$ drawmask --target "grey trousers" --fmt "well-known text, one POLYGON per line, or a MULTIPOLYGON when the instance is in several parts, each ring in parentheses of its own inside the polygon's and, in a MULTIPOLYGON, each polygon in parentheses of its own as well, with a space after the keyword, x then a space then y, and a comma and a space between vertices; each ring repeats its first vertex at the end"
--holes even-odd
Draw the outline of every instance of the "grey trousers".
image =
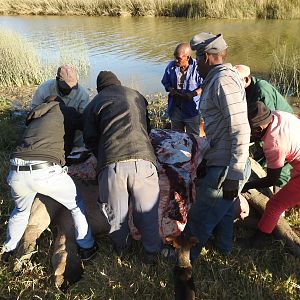
POLYGON ((133 219, 134 223, 141 235, 141 240, 144 248, 147 252, 154 253, 160 252, 162 245, 161 238, 159 232, 158 214, 159 198, 159 189, 158 176, 156 168, 151 162, 143 160, 130 160, 110 164, 101 171, 98 176, 99 188, 99 198, 100 204, 104 207, 106 216, 111 227, 109 234, 116 248, 124 248, 128 246, 127 242, 129 237, 128 214, 129 203, 131 202, 133 209, 133 219))

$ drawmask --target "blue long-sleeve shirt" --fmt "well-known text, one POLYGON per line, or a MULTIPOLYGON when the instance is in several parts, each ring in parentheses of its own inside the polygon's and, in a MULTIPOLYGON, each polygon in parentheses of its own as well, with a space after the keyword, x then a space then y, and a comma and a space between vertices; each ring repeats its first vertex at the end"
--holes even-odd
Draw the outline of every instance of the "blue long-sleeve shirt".
MULTIPOLYGON (((189 68, 188 66, 186 77, 183 83, 183 88, 179 91, 183 93, 191 92, 200 87, 202 83, 203 79, 199 75, 197 71, 197 65, 196 60, 191 58, 189 61, 189 68)), ((180 67, 176 66, 176 61, 171 61, 167 66, 163 77, 161 81, 164 86, 166 91, 169 92, 170 87, 177 89, 178 82, 177 81, 178 75, 180 72, 180 67)), ((200 96, 195 96, 192 101, 181 99, 181 108, 182 118, 185 119, 195 117, 199 112, 199 100, 200 96)), ((168 94, 168 113, 170 117, 174 108, 175 102, 172 95, 168 94)))

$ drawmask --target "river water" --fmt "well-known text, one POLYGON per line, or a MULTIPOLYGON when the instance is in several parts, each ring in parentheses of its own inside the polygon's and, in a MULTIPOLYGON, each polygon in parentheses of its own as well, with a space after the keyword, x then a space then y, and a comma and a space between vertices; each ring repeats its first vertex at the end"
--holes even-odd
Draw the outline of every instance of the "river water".
POLYGON ((58 61, 62 45, 76 56, 79 52, 87 57, 90 65, 88 75, 80 78, 80 82, 86 87, 95 88, 97 75, 100 70, 110 70, 116 73, 123 84, 137 89, 146 94, 150 93, 163 92, 163 88, 160 82, 167 62, 173 58, 173 52, 176 45, 181 42, 188 42, 193 35, 202 31, 216 33, 222 33, 229 47, 227 62, 234 64, 245 64, 250 66, 253 74, 264 76, 269 73, 272 61, 272 51, 283 44, 300 49, 300 41, 299 36, 300 20, 209 20, 201 19, 197 20, 181 18, 125 17, 47 16, 0 16, 0 29, 7 29, 19 33, 24 39, 32 44, 43 61, 52 63, 58 61))

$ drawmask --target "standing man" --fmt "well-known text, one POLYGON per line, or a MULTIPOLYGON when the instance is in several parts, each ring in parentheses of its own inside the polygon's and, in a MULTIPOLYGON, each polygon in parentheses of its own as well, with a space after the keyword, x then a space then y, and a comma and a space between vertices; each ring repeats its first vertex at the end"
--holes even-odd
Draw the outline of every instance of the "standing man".
MULTIPOLYGON (((293 110, 287 101, 271 84, 264 80, 255 77, 251 75, 249 67, 244 65, 236 65, 235 67, 239 72, 245 83, 246 96, 248 107, 254 104, 258 101, 263 102, 271 111, 275 111, 275 110, 288 112, 293 114, 293 110)), ((290 179, 290 172, 292 168, 290 164, 286 163, 282 168, 278 180, 275 184, 273 188, 273 192, 275 193, 287 183, 290 179)), ((266 168, 266 159, 263 151, 262 142, 258 141, 250 148, 250 152, 252 156, 262 167, 266 168)))
POLYGON ((26 123, 27 127, 23 135, 21 143, 11 155, 10 166, 10 170, 7 181, 11 188, 11 192, 15 205, 9 220, 7 230, 7 238, 3 248, 2 261, 6 264, 17 247, 23 235, 27 225, 33 201, 37 193, 43 194, 52 198, 60 203, 70 210, 74 222, 76 238, 82 260, 89 260, 95 255, 98 248, 92 236, 91 229, 87 221, 83 211, 83 200, 70 176, 67 173, 67 169, 63 167, 65 163, 64 140, 65 131, 64 128, 65 122, 68 122, 69 118, 64 118, 58 98, 55 96, 46 98, 48 101, 37 106, 29 113, 26 119, 26 123))
POLYGON ((123 86, 114 73, 107 71, 101 71, 97 78, 97 89, 98 93, 84 111, 84 140, 89 149, 91 149, 98 160, 97 168, 99 188, 99 200, 111 226, 109 234, 118 255, 122 254, 130 245, 128 218, 128 210, 130 201, 133 209, 133 220, 141 235, 141 239, 144 249, 144 264, 155 264, 157 256, 161 249, 162 243, 159 232, 158 214, 159 194, 158 174, 155 166, 156 158, 148 134, 150 130, 150 124, 147 114, 147 101, 141 94, 134 90, 123 86))
POLYGON ((166 91, 169 92, 168 97, 168 113, 171 120, 171 129, 177 131, 191 133, 199 135, 200 116, 199 111, 199 96, 201 93, 201 87, 202 79, 197 71, 197 65, 195 60, 191 56, 192 52, 188 43, 181 43, 175 48, 174 55, 175 60, 170 62, 167 66, 161 82, 164 86, 166 91))
POLYGON ((217 249, 227 256, 232 250, 234 212, 234 202, 237 198, 244 184, 250 176, 251 169, 248 157, 248 151, 250 139, 250 128, 247 116, 247 106, 244 85, 236 69, 230 64, 224 64, 227 52, 227 45, 221 34, 216 35, 203 32, 194 36, 191 41, 191 48, 195 50, 199 73, 204 79, 200 101, 200 110, 203 117, 206 136, 210 143, 210 147, 204 155, 207 167, 201 172, 196 192, 196 199, 189 212, 185 233, 198 237, 199 243, 191 249, 191 261, 194 262, 212 234, 216 237, 214 241, 217 249))

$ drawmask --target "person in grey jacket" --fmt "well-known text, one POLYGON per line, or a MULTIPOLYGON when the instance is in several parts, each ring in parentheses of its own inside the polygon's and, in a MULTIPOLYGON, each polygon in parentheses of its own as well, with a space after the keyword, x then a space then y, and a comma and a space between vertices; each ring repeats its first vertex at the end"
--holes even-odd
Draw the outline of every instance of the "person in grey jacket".
MULTIPOLYGON (((59 96, 67 107, 72 107, 80 113, 83 113, 84 109, 89 102, 89 95, 85 88, 81 86, 78 82, 77 74, 76 69, 72 66, 67 65, 63 65, 58 68, 56 78, 48 80, 43 83, 39 85, 32 98, 31 104, 31 108, 34 108, 44 102, 48 96, 59 96)), ((83 142, 82 133, 77 130, 74 139, 74 146, 80 147, 84 146, 83 142)))
POLYGON ((84 112, 84 131, 83 135, 85 143, 89 149, 91 149, 98 160, 97 170, 99 187, 99 201, 111 226, 109 234, 118 255, 124 254, 130 245, 130 236, 128 222, 128 216, 129 202, 132 206, 134 223, 141 234, 141 239, 144 249, 144 264, 156 264, 157 254, 161 251, 162 243, 159 232, 158 214, 159 194, 158 176, 155 164, 156 158, 148 134, 150 130, 149 120, 147 114, 147 100, 138 92, 122 85, 116 75, 109 71, 101 71, 97 78, 97 89, 98 93, 86 108, 84 112))
POLYGON ((185 231, 190 235, 198 237, 199 243, 190 250, 192 263, 196 260, 202 248, 211 236, 215 236, 214 242, 217 249, 227 255, 232 251, 234 211, 234 204, 243 186, 249 177, 251 169, 249 159, 250 127, 247 114, 247 106, 244 85, 237 70, 230 64, 224 64, 227 52, 227 45, 221 34, 216 35, 209 33, 201 32, 193 37, 191 41, 191 48, 196 51, 196 58, 200 74, 204 79, 200 101, 200 108, 204 121, 204 129, 211 148, 204 153, 206 167, 201 171, 196 193, 196 200, 193 204, 188 214, 188 220, 185 231))

